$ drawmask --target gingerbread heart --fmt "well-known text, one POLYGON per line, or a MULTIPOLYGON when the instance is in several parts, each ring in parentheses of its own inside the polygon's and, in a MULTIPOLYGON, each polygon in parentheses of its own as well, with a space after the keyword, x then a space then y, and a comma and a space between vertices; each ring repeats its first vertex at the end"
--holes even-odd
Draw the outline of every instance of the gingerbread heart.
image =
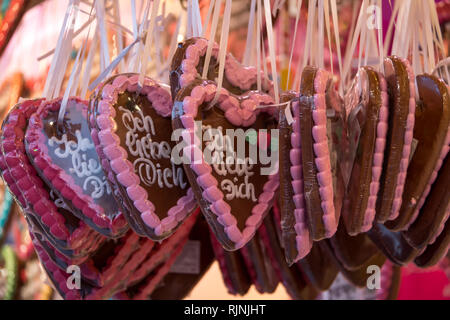
POLYGON ((385 226, 378 223, 373 225, 373 227, 368 233, 369 236, 374 243, 378 248, 389 260, 398 265, 405 265, 410 262, 420 254, 420 250, 411 246, 404 238, 401 232, 394 232, 390 230, 385 226))
POLYGON ((376 266, 381 269, 386 259, 386 258, 382 253, 378 251, 367 260, 363 262, 363 264, 357 268, 352 270, 347 269, 341 262, 337 257, 339 253, 335 251, 331 245, 330 240, 325 240, 326 246, 328 253, 332 258, 333 262, 338 268, 345 278, 354 285, 358 287, 366 287, 367 285, 368 274, 367 271, 369 266, 376 266))
POLYGON ((450 188, 448 188, 448 181, 450 181, 450 157, 448 154, 443 165, 439 171, 436 181, 433 184, 430 191, 421 209, 417 219, 409 226, 408 230, 402 232, 404 239, 412 246, 421 249, 428 245, 433 243, 440 234, 441 234, 450 215, 450 188))
MULTIPOLYGON (((294 122, 290 125, 283 121, 281 141, 283 156, 282 160, 281 177, 283 185, 281 200, 282 229, 286 254, 288 262, 292 263, 304 257, 311 250, 312 240, 317 241, 332 237, 336 231, 341 211, 344 186, 341 165, 343 161, 342 151, 346 146, 346 136, 344 124, 342 102, 336 91, 329 75, 326 71, 307 66, 303 69, 299 101, 292 104, 291 109, 294 122), (292 195, 292 201, 289 196, 292 195)), ((279 117, 283 117, 284 110, 279 117)))
POLYGON ((25 130, 29 117, 36 112, 42 100, 23 101, 12 109, 3 123, 0 144, 1 151, 0 156, 0 166, 2 177, 24 213, 45 236, 56 249, 68 257, 75 258, 87 257, 89 253, 94 252, 99 246, 85 246, 92 243, 85 239, 94 239, 101 236, 76 217, 63 204, 40 178, 25 153, 24 138, 25 130))
POLYGON ((346 270, 353 271, 360 269, 380 251, 377 248, 369 238, 366 233, 362 233, 355 236, 349 236, 346 231, 344 225, 341 220, 341 222, 336 233, 329 241, 333 252, 340 265, 342 265, 346 270))
POLYGON ((166 90, 150 79, 146 78, 142 88, 138 83, 138 75, 120 75, 104 85, 99 94, 98 101, 94 112, 98 129, 99 146, 104 156, 109 162, 109 166, 117 182, 117 187, 122 198, 126 200, 130 216, 128 220, 134 220, 137 233, 142 233, 155 240, 162 240, 174 232, 197 206, 182 167, 174 164, 171 159, 171 151, 175 144, 171 139, 170 120, 172 106, 170 95, 166 90))
POLYGON ((26 150, 33 165, 41 177, 63 200, 66 204, 77 216, 99 232, 110 237, 119 237, 127 231, 128 226, 114 198, 110 187, 102 168, 91 137, 87 117, 87 102, 74 98, 69 98, 62 123, 58 123, 58 116, 61 105, 61 98, 43 103, 35 114, 30 117, 29 123, 26 133, 26 150))
POLYGON ((347 112, 347 121, 350 149, 348 162, 353 164, 350 169, 350 174, 343 207, 343 221, 349 234, 354 235, 370 230, 375 216, 376 202, 384 156, 389 115, 387 85, 383 76, 368 66, 360 69, 345 97, 345 104, 347 112))
POLYGON ((407 60, 393 56, 385 59, 384 64, 384 75, 388 85, 389 103, 389 114, 387 138, 386 142, 385 151, 376 208, 376 218, 378 222, 383 223, 389 220, 397 219, 402 202, 402 197, 411 150, 413 135, 413 131, 415 119, 414 115, 416 107, 415 94, 414 75, 411 66, 407 60))
POLYGON ((435 265, 439 263, 443 257, 447 254, 449 248, 450 242, 450 222, 447 221, 444 228, 441 233, 436 239, 433 243, 428 245, 421 255, 415 258, 414 263, 418 266, 424 268, 430 267, 435 265))
MULTIPOLYGON (((175 98, 179 90, 188 86, 196 80, 201 79, 207 52, 208 43, 207 39, 195 37, 196 38, 190 38, 179 44, 172 60, 170 72, 170 85, 173 100, 175 98)), ((226 53, 223 82, 223 88, 236 95, 241 95, 249 91, 257 90, 258 72, 260 73, 261 85, 262 92, 273 94, 273 86, 271 81, 265 76, 261 70, 258 71, 255 67, 241 65, 232 54, 226 53)), ((218 44, 214 43, 212 47, 210 62, 208 66, 208 71, 204 80, 208 80, 215 81, 218 76, 219 64, 218 54, 219 50, 218 44)))
MULTIPOLYGON (((105 174, 108 180, 114 196, 124 215, 128 223, 133 230, 134 231, 141 236, 146 236, 140 224, 134 220, 130 212, 130 208, 132 205, 128 198, 122 198, 119 188, 119 183, 111 168, 109 161, 104 154, 99 142, 98 134, 99 130, 96 124, 96 111, 98 104, 98 99, 105 83, 101 83, 95 90, 90 100, 87 114, 89 127, 92 139, 95 145, 95 147, 105 174)), ((114 76, 109 79, 109 82, 116 77, 114 76)))
POLYGON ((437 176, 440 168, 450 148, 450 98, 449 91, 444 81, 433 76, 425 75, 419 75, 417 78, 417 84, 420 100, 416 109, 413 137, 417 143, 416 147, 409 164, 403 194, 402 205, 399 212, 398 218, 387 223, 388 228, 395 230, 407 230, 412 223, 416 220, 433 183, 437 176))
POLYGON ((255 91, 250 91, 244 96, 235 96, 223 87, 214 105, 210 105, 216 94, 217 87, 215 83, 206 81, 197 81, 179 92, 175 100, 173 115, 173 127, 179 134, 181 159, 197 200, 207 220, 219 241, 226 250, 235 250, 243 247, 253 236, 272 205, 278 186, 278 155, 277 144, 271 142, 269 148, 267 129, 276 128, 276 121, 273 108, 265 108, 257 107, 273 103, 271 96, 255 91), (259 150, 259 161, 254 156, 259 150), (233 141, 238 138, 238 147, 233 141), (203 137, 201 143, 198 136, 203 137))

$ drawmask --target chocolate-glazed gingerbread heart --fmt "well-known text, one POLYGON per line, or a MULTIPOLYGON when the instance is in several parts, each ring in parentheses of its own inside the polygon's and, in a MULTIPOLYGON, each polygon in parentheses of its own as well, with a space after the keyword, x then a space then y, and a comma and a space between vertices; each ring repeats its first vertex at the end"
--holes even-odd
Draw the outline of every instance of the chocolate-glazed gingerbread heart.
POLYGON ((179 152, 183 151, 184 168, 194 192, 196 198, 210 226, 221 244, 228 250, 235 250, 244 246, 253 236, 272 205, 278 186, 278 163, 276 139, 272 139, 269 148, 267 130, 276 127, 276 120, 273 114, 274 109, 257 107, 272 104, 273 100, 269 95, 250 90, 245 96, 236 96, 222 88, 214 105, 210 105, 216 95, 217 87, 215 83, 207 81, 197 81, 180 91, 175 100, 173 115, 173 130, 181 129, 180 147, 179 152), (256 152, 260 156, 255 159, 256 152), (237 145, 233 142, 237 139, 237 145))
POLYGON ((419 75, 417 78, 417 86, 420 98, 415 114, 415 123, 413 136, 417 143, 416 149, 409 163, 403 195, 402 204, 398 218, 385 224, 392 230, 406 230, 416 220, 441 166, 450 148, 450 97, 448 89, 444 82, 433 76, 425 75, 419 75))
POLYGON ((79 218, 83 220, 100 233, 110 237, 117 237, 122 235, 127 231, 128 226, 113 196, 109 185, 104 174, 89 131, 87 115, 87 102, 70 97, 67 104, 64 116, 60 124, 57 118, 61 107, 61 98, 43 103, 35 114, 30 117, 29 123, 26 133, 25 147, 31 162, 41 177, 79 218))
MULTIPOLYGON (((170 82, 172 97, 174 100, 179 90, 188 86, 196 80, 200 79, 203 72, 205 58, 207 51, 208 43, 207 39, 197 37, 188 39, 182 43, 179 44, 172 60, 170 75, 170 82)), ((233 94, 241 95, 249 91, 257 89, 257 80, 258 72, 260 72, 262 92, 270 93, 273 89, 272 82, 264 76, 262 71, 257 71, 255 67, 241 65, 231 54, 227 54, 225 60, 223 87, 233 94)), ((205 80, 215 81, 218 75, 219 64, 218 57, 219 46, 214 42, 211 53, 211 59, 208 68, 207 76, 205 80)))
POLYGON ((132 201, 127 197, 122 197, 122 195, 119 186, 120 184, 111 168, 110 163, 104 154, 98 136, 99 129, 96 120, 98 103, 102 93, 103 87, 107 84, 112 82, 119 74, 110 78, 105 82, 97 86, 90 98, 87 115, 89 120, 88 122, 91 135, 93 141, 103 169, 111 187, 112 193, 121 209, 127 222, 134 231, 141 236, 146 236, 143 228, 139 222, 134 220, 134 216, 130 213, 133 206, 132 201))
POLYGON ((377 248, 365 233, 359 234, 355 236, 351 236, 347 234, 344 224, 341 222, 336 233, 329 241, 334 254, 339 263, 347 270, 352 271, 359 269, 363 266, 375 255, 379 252, 377 248))
POLYGON ((301 209, 303 200, 306 217, 299 217, 297 222, 303 224, 307 221, 312 239, 316 241, 333 236, 336 231, 341 209, 344 190, 343 179, 339 162, 341 157, 339 155, 340 151, 345 145, 345 139, 346 135, 344 125, 342 103, 327 72, 313 67, 305 67, 302 74, 298 113, 299 125, 294 127, 292 135, 293 149, 291 153, 291 172, 294 182, 301 181, 299 170, 303 172, 303 189, 296 185, 292 185, 299 191, 294 192, 294 202, 297 195, 300 195, 296 208, 301 209), (294 152, 301 147, 301 155, 294 152))
POLYGON ((450 190, 448 183, 450 180, 450 156, 447 155, 435 181, 432 186, 430 191, 421 209, 417 219, 409 226, 408 230, 402 232, 404 238, 411 246, 422 249, 429 244, 434 242, 442 231, 450 215, 450 190))
POLYGON ((384 62, 384 75, 388 85, 389 103, 389 121, 382 174, 381 174, 379 191, 377 201, 376 217, 377 221, 383 223, 397 218, 402 202, 402 196, 410 155, 413 136, 414 120, 414 115, 416 106, 415 97, 414 75, 411 67, 408 61, 394 56, 386 58, 384 62))
MULTIPOLYGON (((302 166, 301 147, 299 139, 300 135, 299 102, 295 100, 292 105, 286 106, 293 115, 293 123, 289 125, 285 109, 280 110, 279 117, 280 155, 280 184, 279 201, 282 221, 281 226, 282 241, 287 261, 290 265, 302 258, 311 251, 312 242, 306 216, 303 189, 303 175, 302 166)), ((281 101, 286 102, 295 98, 296 93, 292 92, 282 94, 281 101)))
POLYGON ((137 232, 142 233, 155 240, 164 239, 174 232, 196 207, 194 198, 184 174, 182 167, 174 164, 171 159, 171 151, 175 144, 171 139, 171 127, 170 118, 172 106, 170 95, 166 90, 150 79, 146 78, 142 87, 138 82, 138 74, 116 76, 111 82, 103 85, 95 112, 98 131, 99 144, 118 183, 118 190, 129 206, 128 210, 132 217, 127 220, 135 220, 139 225, 137 232), (171 192, 162 192, 164 189, 171 192))
POLYGON ((350 89, 345 96, 345 105, 347 112, 347 123, 350 148, 348 163, 352 164, 344 202, 342 215, 347 231, 352 236, 369 230, 375 217, 376 201, 379 188, 379 181, 381 174, 388 123, 388 102, 387 85, 383 76, 369 67, 360 69, 350 89))
POLYGON ((24 140, 24 133, 29 117, 36 112, 42 100, 23 101, 12 109, 2 125, 0 163, 2 177, 9 188, 16 201, 22 208, 23 214, 33 220, 34 225, 39 228, 46 237, 58 251, 71 258, 78 258, 87 257, 89 252, 93 252, 99 247, 94 245, 88 240, 102 237, 73 215, 54 194, 39 177, 35 169, 30 163, 25 151, 24 140))
POLYGON ((434 242, 428 245, 423 253, 414 260, 414 263, 418 266, 424 268, 430 267, 436 265, 447 253, 449 249, 450 241, 450 222, 447 221, 444 228, 441 233, 434 242))
POLYGON ((347 269, 341 262, 337 257, 338 252, 331 246, 330 240, 324 240, 326 250, 328 251, 328 255, 332 257, 333 262, 348 281, 349 281, 354 285, 360 287, 365 287, 367 284, 367 280, 370 275, 367 272, 369 266, 378 266, 380 270, 386 259, 386 257, 382 253, 378 251, 367 260, 359 267, 355 269, 351 270, 347 269))
POLYGON ((374 243, 378 248, 389 260, 398 265, 405 265, 413 260, 420 252, 420 250, 410 246, 403 236, 401 232, 394 232, 390 230, 383 225, 376 222, 373 227, 368 233, 369 236, 374 243))

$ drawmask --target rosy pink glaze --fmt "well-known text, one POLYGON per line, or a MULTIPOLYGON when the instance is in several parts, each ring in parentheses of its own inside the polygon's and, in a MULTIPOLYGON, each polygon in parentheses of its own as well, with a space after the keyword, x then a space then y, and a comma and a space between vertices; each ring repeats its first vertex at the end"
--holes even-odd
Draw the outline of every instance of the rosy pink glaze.
POLYGON ((385 78, 378 72, 379 83, 380 81, 381 101, 381 106, 379 112, 379 120, 378 120, 376 137, 375 148, 373 156, 372 173, 372 178, 369 189, 369 196, 367 206, 365 211, 363 224, 362 228, 362 232, 366 232, 370 230, 376 213, 375 209, 376 205, 377 196, 380 184, 379 184, 383 163, 386 142, 388 123, 388 116, 389 112, 388 101, 387 84, 385 78))
MULTIPOLYGON (((181 70, 183 73, 180 77, 180 84, 181 88, 186 87, 196 79, 199 75, 197 71, 197 65, 198 67, 200 57, 206 55, 208 40, 201 38, 197 38, 194 44, 190 45, 186 50, 185 57, 181 64, 181 70)), ((226 56, 224 72, 226 77, 230 83, 244 91, 248 91, 257 81, 257 71, 255 67, 243 67, 231 54, 227 54, 226 56)), ((264 76, 263 72, 261 70, 262 88, 263 90, 268 92, 273 90, 272 82, 264 76)), ((214 43, 211 56, 218 59, 219 46, 215 43, 214 43)))
MULTIPOLYGON (((141 218, 148 227, 154 229, 155 235, 161 235, 174 229, 197 206, 191 189, 188 190, 186 195, 178 200, 177 204, 168 211, 168 216, 160 220, 156 214, 154 204, 148 200, 148 194, 146 190, 140 186, 140 178, 136 175, 132 164, 127 158, 127 153, 125 149, 120 146, 120 137, 115 133, 117 129, 117 124, 115 120, 116 113, 114 107, 118 97, 119 93, 124 91, 135 92, 138 90, 138 75, 128 76, 122 75, 117 77, 113 80, 112 84, 108 84, 103 87, 102 98, 99 102, 98 107, 97 125, 99 128, 98 137, 100 141, 100 145, 103 149, 103 153, 110 162, 111 168, 116 175, 119 183, 126 188, 127 192, 135 207, 141 214, 141 218)), ((172 104, 170 94, 151 79, 146 78, 140 94, 146 94, 156 112, 163 117, 168 117, 171 113, 172 104)))
MULTIPOLYGON (((204 199, 211 203, 210 208, 213 213, 217 215, 217 220, 224 228, 225 233, 231 241, 235 243, 235 248, 238 249, 242 247, 252 238, 256 231, 257 227, 261 224, 263 217, 275 195, 275 192, 279 187, 278 175, 271 175, 263 188, 263 192, 258 198, 258 202, 253 208, 251 214, 246 221, 244 230, 241 232, 237 226, 237 222, 231 212, 231 208, 223 199, 223 194, 217 186, 217 180, 213 177, 211 166, 204 161, 203 157, 199 158, 194 158, 194 154, 203 155, 197 144, 191 144, 184 149, 190 161, 190 167, 197 176, 197 180, 205 181, 204 185, 199 185, 203 191, 202 194, 204 199), (200 163, 195 163, 199 161, 195 159, 202 159, 200 163)), ((261 112, 274 112, 274 110, 256 109, 256 105, 274 103, 270 95, 254 92, 250 92, 247 99, 243 101, 239 105, 239 101, 229 93, 226 89, 222 88, 218 101, 219 108, 224 112, 225 116, 233 125, 247 127, 251 125, 255 122, 257 115, 261 112), (252 112, 250 116, 248 112, 252 112)), ((205 102, 210 102, 214 98, 217 87, 212 83, 198 85, 191 91, 191 95, 185 97, 182 104, 184 113, 181 117, 182 124, 191 136, 196 132, 195 124, 193 120, 198 111, 198 107, 205 102)), ((185 142, 190 143, 194 139, 190 139, 185 142)))
POLYGON ((325 236, 328 238, 333 236, 337 229, 337 223, 335 213, 334 201, 333 180, 331 170, 330 156, 328 147, 327 128, 326 101, 325 92, 329 75, 325 70, 318 69, 314 82, 315 91, 314 100, 315 107, 312 111, 312 116, 314 125, 312 131, 313 138, 314 142, 315 162, 317 169, 317 178, 319 186, 319 191, 321 198, 321 205, 324 215, 322 217, 325 229, 325 236))
POLYGON ((294 121, 292 125, 293 130, 291 136, 291 144, 292 148, 290 152, 291 171, 294 205, 295 203, 294 217, 296 223, 294 227, 296 232, 296 248, 298 253, 294 261, 295 262, 305 257, 310 251, 312 247, 312 240, 306 218, 304 194, 303 181, 302 160, 301 139, 299 111, 299 103, 295 101, 292 105, 293 109, 294 121))
MULTIPOLYGON (((409 91, 410 95, 409 104, 409 111, 406 123, 406 127, 404 139, 404 144, 402 153, 402 157, 400 163, 396 186, 394 193, 394 198, 393 203, 391 208, 391 212, 388 220, 394 220, 398 217, 400 208, 402 203, 402 199, 404 186, 408 167, 409 163, 409 158, 411 150, 411 146, 413 137, 413 131, 415 120, 415 110, 416 106, 415 93, 415 79, 413 71, 408 60, 402 58, 402 61, 406 68, 408 74, 409 80, 409 91)), ((388 59, 384 62, 390 63, 388 59)))
POLYGON ((23 207, 34 211, 35 215, 47 226, 53 236, 57 239, 65 241, 69 241, 70 237, 69 231, 64 223, 65 219, 58 213, 58 209, 50 199, 48 192, 44 189, 42 181, 38 178, 36 170, 32 167, 25 153, 23 138, 27 120, 25 119, 37 110, 37 106, 42 100, 37 101, 26 101, 11 111, 9 115, 8 122, 4 123, 1 141, 2 152, 0 156, 0 168, 5 179, 10 189, 20 201, 23 207))
MULTIPOLYGON (((447 133, 444 144, 442 148, 438 159, 436 163, 427 185, 418 202, 413 215, 411 219, 405 228, 407 230, 412 223, 416 220, 423 205, 430 191, 432 185, 435 181, 438 175, 438 173, 445 159, 450 148, 450 128, 449 126, 447 133)), ((448 217, 449 211, 448 209, 443 222, 441 226, 441 232, 443 228, 448 217)), ((434 242, 437 236, 436 234, 432 241, 434 242)))
MULTIPOLYGON (((54 100, 43 103, 35 114, 30 117, 29 123, 26 134, 26 139, 29 144, 27 149, 34 158, 34 163, 55 188, 59 189, 62 195, 93 222, 101 228, 105 228, 113 230, 123 230, 126 225, 126 221, 124 217, 120 212, 116 212, 112 221, 106 214, 103 208, 95 203, 91 196, 87 195, 83 191, 75 182, 72 176, 68 175, 65 170, 53 163, 51 158, 48 154, 48 149, 44 142, 45 138, 43 134, 43 124, 42 119, 47 117, 49 111, 59 111, 62 98, 59 98, 54 100), (51 175, 47 172, 48 168, 52 169, 51 175)), ((75 101, 73 107, 78 109, 79 113, 86 113, 87 102, 76 98, 69 98, 69 102, 75 101)))

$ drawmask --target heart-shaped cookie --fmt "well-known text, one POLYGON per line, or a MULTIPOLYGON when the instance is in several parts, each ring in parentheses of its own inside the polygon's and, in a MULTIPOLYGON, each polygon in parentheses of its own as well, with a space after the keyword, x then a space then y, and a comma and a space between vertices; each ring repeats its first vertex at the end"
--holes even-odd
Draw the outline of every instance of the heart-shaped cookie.
MULTIPOLYGON (((170 83, 173 100, 175 98, 179 90, 188 86, 196 80, 201 79, 207 52, 208 40, 203 38, 190 38, 179 44, 172 60, 170 74, 170 83)), ((231 93, 241 95, 249 91, 257 89, 258 75, 260 71, 261 86, 261 90, 266 93, 273 93, 273 87, 272 83, 268 78, 264 76, 263 71, 258 70, 254 67, 241 65, 233 55, 228 53, 225 58, 224 74, 222 86, 231 93)), ((211 56, 205 80, 215 81, 218 76, 219 66, 219 58, 218 60, 219 47, 217 43, 214 43, 211 50, 211 56)))
POLYGON ((86 243, 91 244, 85 239, 92 239, 102 237, 73 215, 54 194, 40 178, 25 153, 24 136, 29 117, 36 112, 42 100, 23 101, 12 109, 3 123, 0 144, 0 165, 2 177, 25 215, 32 220, 34 225, 39 228, 55 248, 68 257, 73 258, 87 257, 89 253, 93 252, 99 247, 95 246, 86 247, 86 243))
POLYGON ((384 75, 388 85, 389 105, 388 129, 383 164, 383 168, 381 176, 376 208, 376 218, 378 222, 383 223, 389 220, 397 219, 402 202, 402 197, 411 150, 416 107, 415 94, 414 75, 411 66, 407 60, 393 56, 385 59, 384 64, 384 75))
POLYGON ((162 240, 174 232, 196 207, 195 201, 182 167, 174 164, 171 159, 171 151, 175 144, 171 139, 171 118, 172 104, 169 92, 150 79, 146 78, 141 88, 138 82, 138 75, 120 75, 104 85, 99 95, 94 112, 98 129, 99 146, 109 165, 118 183, 117 187, 122 197, 128 205, 128 210, 132 220, 136 221, 136 232, 142 233, 155 240, 162 240))
POLYGON ((316 241, 332 237, 336 231, 341 211, 343 194, 343 179, 340 164, 342 160, 341 150, 345 148, 346 138, 343 115, 342 102, 335 89, 329 74, 323 70, 307 66, 302 73, 299 102, 293 104, 293 111, 294 121, 292 125, 290 159, 290 165, 291 181, 295 206, 294 212, 282 211, 282 215, 294 215, 296 225, 292 226, 300 240, 297 244, 298 255, 294 260, 299 259, 307 253, 311 244, 309 237, 316 241))
POLYGON ((420 254, 420 250, 411 246, 404 238, 401 232, 394 232, 390 230, 385 226, 376 222, 368 233, 369 236, 373 242, 378 248, 389 260, 398 265, 405 265, 410 262, 420 254))
POLYGON ((447 221, 444 228, 441 233, 432 244, 428 245, 421 255, 414 259, 414 263, 418 266, 424 268, 430 267, 436 265, 447 253, 449 248, 450 242, 450 222, 447 221))
POLYGON ((450 180, 450 157, 448 154, 443 165, 439 171, 436 181, 434 182, 428 195, 421 209, 417 219, 409 226, 408 230, 402 232, 404 239, 412 246, 421 249, 428 245, 433 243, 442 231, 450 215, 450 189, 447 184, 450 180))
POLYGON ((387 258, 382 254, 382 253, 378 251, 367 260, 363 262, 363 264, 357 268, 352 270, 347 269, 336 256, 340 254, 336 249, 331 246, 330 240, 324 240, 326 250, 328 251, 328 255, 332 257, 333 262, 346 279, 354 285, 358 287, 363 287, 367 286, 368 273, 367 272, 369 266, 376 266, 381 268, 387 258))
POLYGON ((347 124, 349 139, 349 149, 350 149, 348 162, 353 164, 350 170, 350 174, 343 207, 343 221, 349 234, 354 235, 370 230, 375 216, 376 202, 379 186, 385 148, 389 114, 387 84, 383 76, 368 66, 360 69, 345 97, 345 105, 347 113, 347 124))
POLYGON ((415 113, 415 121, 413 137, 417 143, 414 153, 409 164, 403 194, 402 205, 400 209, 398 218, 385 224, 392 230, 407 230, 412 223, 416 220, 433 183, 437 176, 440 168, 450 148, 450 98, 449 91, 444 81, 429 75, 419 75, 417 78, 417 86, 420 98, 415 113))
POLYGON ((360 269, 374 256, 380 252, 367 235, 366 233, 362 233, 355 236, 349 236, 346 231, 344 224, 341 222, 336 233, 329 241, 334 255, 338 261, 346 270, 353 271, 360 269))
POLYGON ((217 88, 216 83, 197 81, 179 92, 175 100, 173 115, 173 130, 182 129, 179 133, 183 154, 181 159, 196 198, 208 222, 219 241, 226 250, 235 250, 243 247, 253 236, 272 205, 278 186, 278 152, 276 142, 267 144, 267 129, 276 128, 276 121, 273 108, 257 108, 274 102, 270 96, 256 91, 250 91, 244 96, 235 96, 223 87, 214 105, 210 105, 216 94, 217 88), (259 151, 259 157, 254 155, 259 151), (238 144, 233 143, 237 138, 238 144))
POLYGON ((102 168, 91 137, 87 117, 87 102, 74 98, 69 98, 65 111, 64 118, 60 124, 58 120, 58 116, 61 105, 61 99, 46 102, 41 105, 37 112, 30 117, 29 123, 26 133, 26 150, 33 165, 41 177, 63 200, 66 204, 77 216, 99 232, 110 237, 119 237, 127 231, 128 226, 115 200, 108 182, 102 168))

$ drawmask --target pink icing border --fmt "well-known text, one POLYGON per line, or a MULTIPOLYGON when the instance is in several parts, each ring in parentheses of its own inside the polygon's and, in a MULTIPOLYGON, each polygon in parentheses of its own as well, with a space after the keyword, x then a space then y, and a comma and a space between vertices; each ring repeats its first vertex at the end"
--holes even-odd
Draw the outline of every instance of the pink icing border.
POLYGON ((300 119, 299 103, 295 101, 292 105, 293 109, 294 121, 292 125, 293 130, 291 134, 291 142, 292 148, 290 151, 290 160, 291 166, 290 170, 292 179, 291 183, 293 190, 293 200, 295 205, 294 216, 296 223, 294 227, 296 232, 296 246, 298 253, 293 262, 295 262, 305 257, 311 250, 313 243, 309 230, 306 214, 304 194, 302 157, 301 142, 300 119))
MULTIPOLYGON (((415 120, 415 111, 416 107, 415 92, 415 79, 413 71, 408 60, 406 59, 400 59, 405 66, 409 79, 409 91, 410 95, 409 104, 409 110, 406 122, 406 127, 404 139, 404 144, 402 152, 402 156, 400 163, 396 186, 390 214, 388 220, 394 220, 398 217, 400 208, 402 203, 403 192, 409 161, 413 136, 413 131, 415 120)), ((388 57, 385 61, 385 63, 391 61, 388 57)))
MULTIPOLYGON (((187 47, 185 53, 185 57, 182 61, 180 67, 181 71, 183 72, 179 79, 179 83, 181 88, 187 87, 189 85, 197 78, 202 76, 197 71, 196 67, 198 66, 200 57, 206 54, 208 44, 208 40, 203 38, 196 38, 195 43, 187 47)), ((226 77, 231 84, 247 92, 257 81, 257 71, 255 67, 246 67, 241 65, 234 56, 229 53, 226 56, 224 72, 226 77)), ((261 70, 262 90, 269 92, 273 91, 273 86, 271 81, 265 77, 261 70)), ((217 43, 214 43, 211 56, 217 59, 218 55, 219 47, 217 43)))
POLYGON ((387 136, 389 108, 388 106, 389 102, 389 98, 387 90, 387 83, 383 75, 377 73, 380 84, 381 96, 381 106, 379 112, 379 119, 377 125, 377 130, 374 154, 373 155, 372 174, 372 178, 369 189, 369 196, 367 206, 364 215, 364 222, 361 231, 364 232, 368 232, 372 227, 376 212, 376 204, 380 183, 379 184, 383 164, 386 141, 387 136))
MULTIPOLYGON (((406 231, 412 223, 416 220, 423 205, 431 189, 432 185, 435 181, 438 175, 438 173, 450 149, 450 126, 447 131, 447 134, 437 162, 435 164, 434 168, 427 185, 418 202, 414 211, 413 215, 408 223, 405 228, 406 231)), ((449 209, 447 209, 446 214, 443 221, 441 231, 442 231, 444 223, 448 218, 449 213, 450 215, 449 209)), ((433 242, 436 238, 435 236, 433 242)))
MULTIPOLYGON (((64 169, 54 164, 51 158, 48 154, 48 149, 44 142, 45 138, 42 132, 43 124, 42 119, 46 117, 50 111, 58 111, 62 98, 57 99, 43 103, 35 114, 30 117, 29 123, 25 137, 28 143, 28 150, 34 158, 34 164, 42 173, 52 186, 60 191, 62 196, 69 201, 88 218, 99 227, 111 230, 111 233, 116 236, 121 234, 127 230, 125 218, 119 210, 112 220, 106 215, 103 208, 99 205, 95 204, 91 196, 84 194, 83 190, 76 184, 72 176, 68 175, 64 169)), ((68 103, 75 102, 71 107, 76 108, 81 112, 86 112, 87 108, 87 102, 76 98, 69 98, 68 103)))
POLYGON ((312 116, 314 125, 312 129, 312 134, 314 142, 315 164, 317 168, 317 179, 319 186, 319 191, 321 198, 321 205, 323 212, 322 218, 325 229, 325 235, 328 239, 333 236, 337 229, 337 222, 335 213, 334 200, 333 179, 331 171, 330 155, 328 147, 327 128, 326 101, 326 88, 329 77, 329 73, 322 69, 318 69, 314 81, 314 87, 316 94, 314 94, 314 103, 315 107, 312 111, 312 116))
POLYGON ((0 167, 4 179, 11 191, 17 198, 24 208, 32 209, 41 222, 48 227, 51 233, 56 239, 69 242, 71 239, 85 234, 90 228, 84 223, 71 234, 65 225, 65 219, 59 214, 58 209, 50 199, 48 193, 44 188, 43 183, 39 178, 36 171, 29 162, 28 158, 25 154, 23 139, 24 133, 17 130, 24 130, 27 123, 26 118, 37 110, 37 104, 41 104, 42 100, 35 101, 26 101, 20 104, 10 112, 8 122, 4 122, 4 126, 2 130, 1 142, 0 167))
MULTIPOLYGON (((214 83, 208 82, 193 88, 189 96, 185 96, 182 104, 184 114, 179 117, 186 131, 182 136, 189 135, 187 142, 194 141, 194 143, 184 148, 184 154, 187 155, 190 161, 190 167, 197 177, 197 181, 201 190, 203 190, 203 198, 210 203, 210 210, 217 216, 217 220, 224 228, 225 233, 231 241, 235 243, 235 249, 241 248, 252 238, 256 231, 257 227, 261 224, 264 217, 264 213, 269 209, 269 205, 272 201, 278 188, 279 184, 278 174, 270 175, 268 180, 263 187, 263 191, 258 198, 258 203, 253 207, 251 215, 247 219, 245 223, 246 226, 242 232, 238 228, 236 219, 231 213, 231 208, 223 199, 223 194, 217 186, 219 184, 212 174, 212 167, 203 160, 202 163, 197 163, 194 156, 203 153, 195 142, 195 134, 196 130, 195 119, 200 105, 213 100, 217 91, 217 87, 214 83)), ((223 111, 226 118, 229 122, 236 126, 248 127, 256 121, 257 115, 261 112, 270 113, 275 110, 256 109, 257 105, 268 104, 272 104, 273 100, 269 95, 255 92, 250 92, 247 99, 240 101, 231 94, 223 87, 218 97, 218 106, 223 111)))
POLYGON ((154 230, 155 234, 159 236, 167 232, 173 231, 195 208, 196 204, 192 190, 188 188, 187 195, 180 198, 175 206, 168 210, 168 216, 160 220, 156 213, 154 204, 148 200, 148 194, 146 190, 140 186, 140 179, 134 172, 133 165, 127 158, 127 151, 120 146, 120 137, 115 133, 117 129, 117 124, 115 120, 116 112, 113 106, 117 100, 119 93, 124 91, 135 92, 139 90, 141 94, 145 94, 152 104, 157 113, 164 117, 170 116, 172 103, 171 102, 170 94, 151 79, 146 78, 142 88, 139 87, 137 74, 130 77, 123 75, 115 78, 112 84, 106 84, 103 88, 102 97, 98 104, 98 108, 97 125, 99 129, 98 136, 103 153, 110 162, 110 166, 116 175, 119 183, 126 188, 127 192, 135 207, 141 214, 141 218, 148 227, 154 230))

